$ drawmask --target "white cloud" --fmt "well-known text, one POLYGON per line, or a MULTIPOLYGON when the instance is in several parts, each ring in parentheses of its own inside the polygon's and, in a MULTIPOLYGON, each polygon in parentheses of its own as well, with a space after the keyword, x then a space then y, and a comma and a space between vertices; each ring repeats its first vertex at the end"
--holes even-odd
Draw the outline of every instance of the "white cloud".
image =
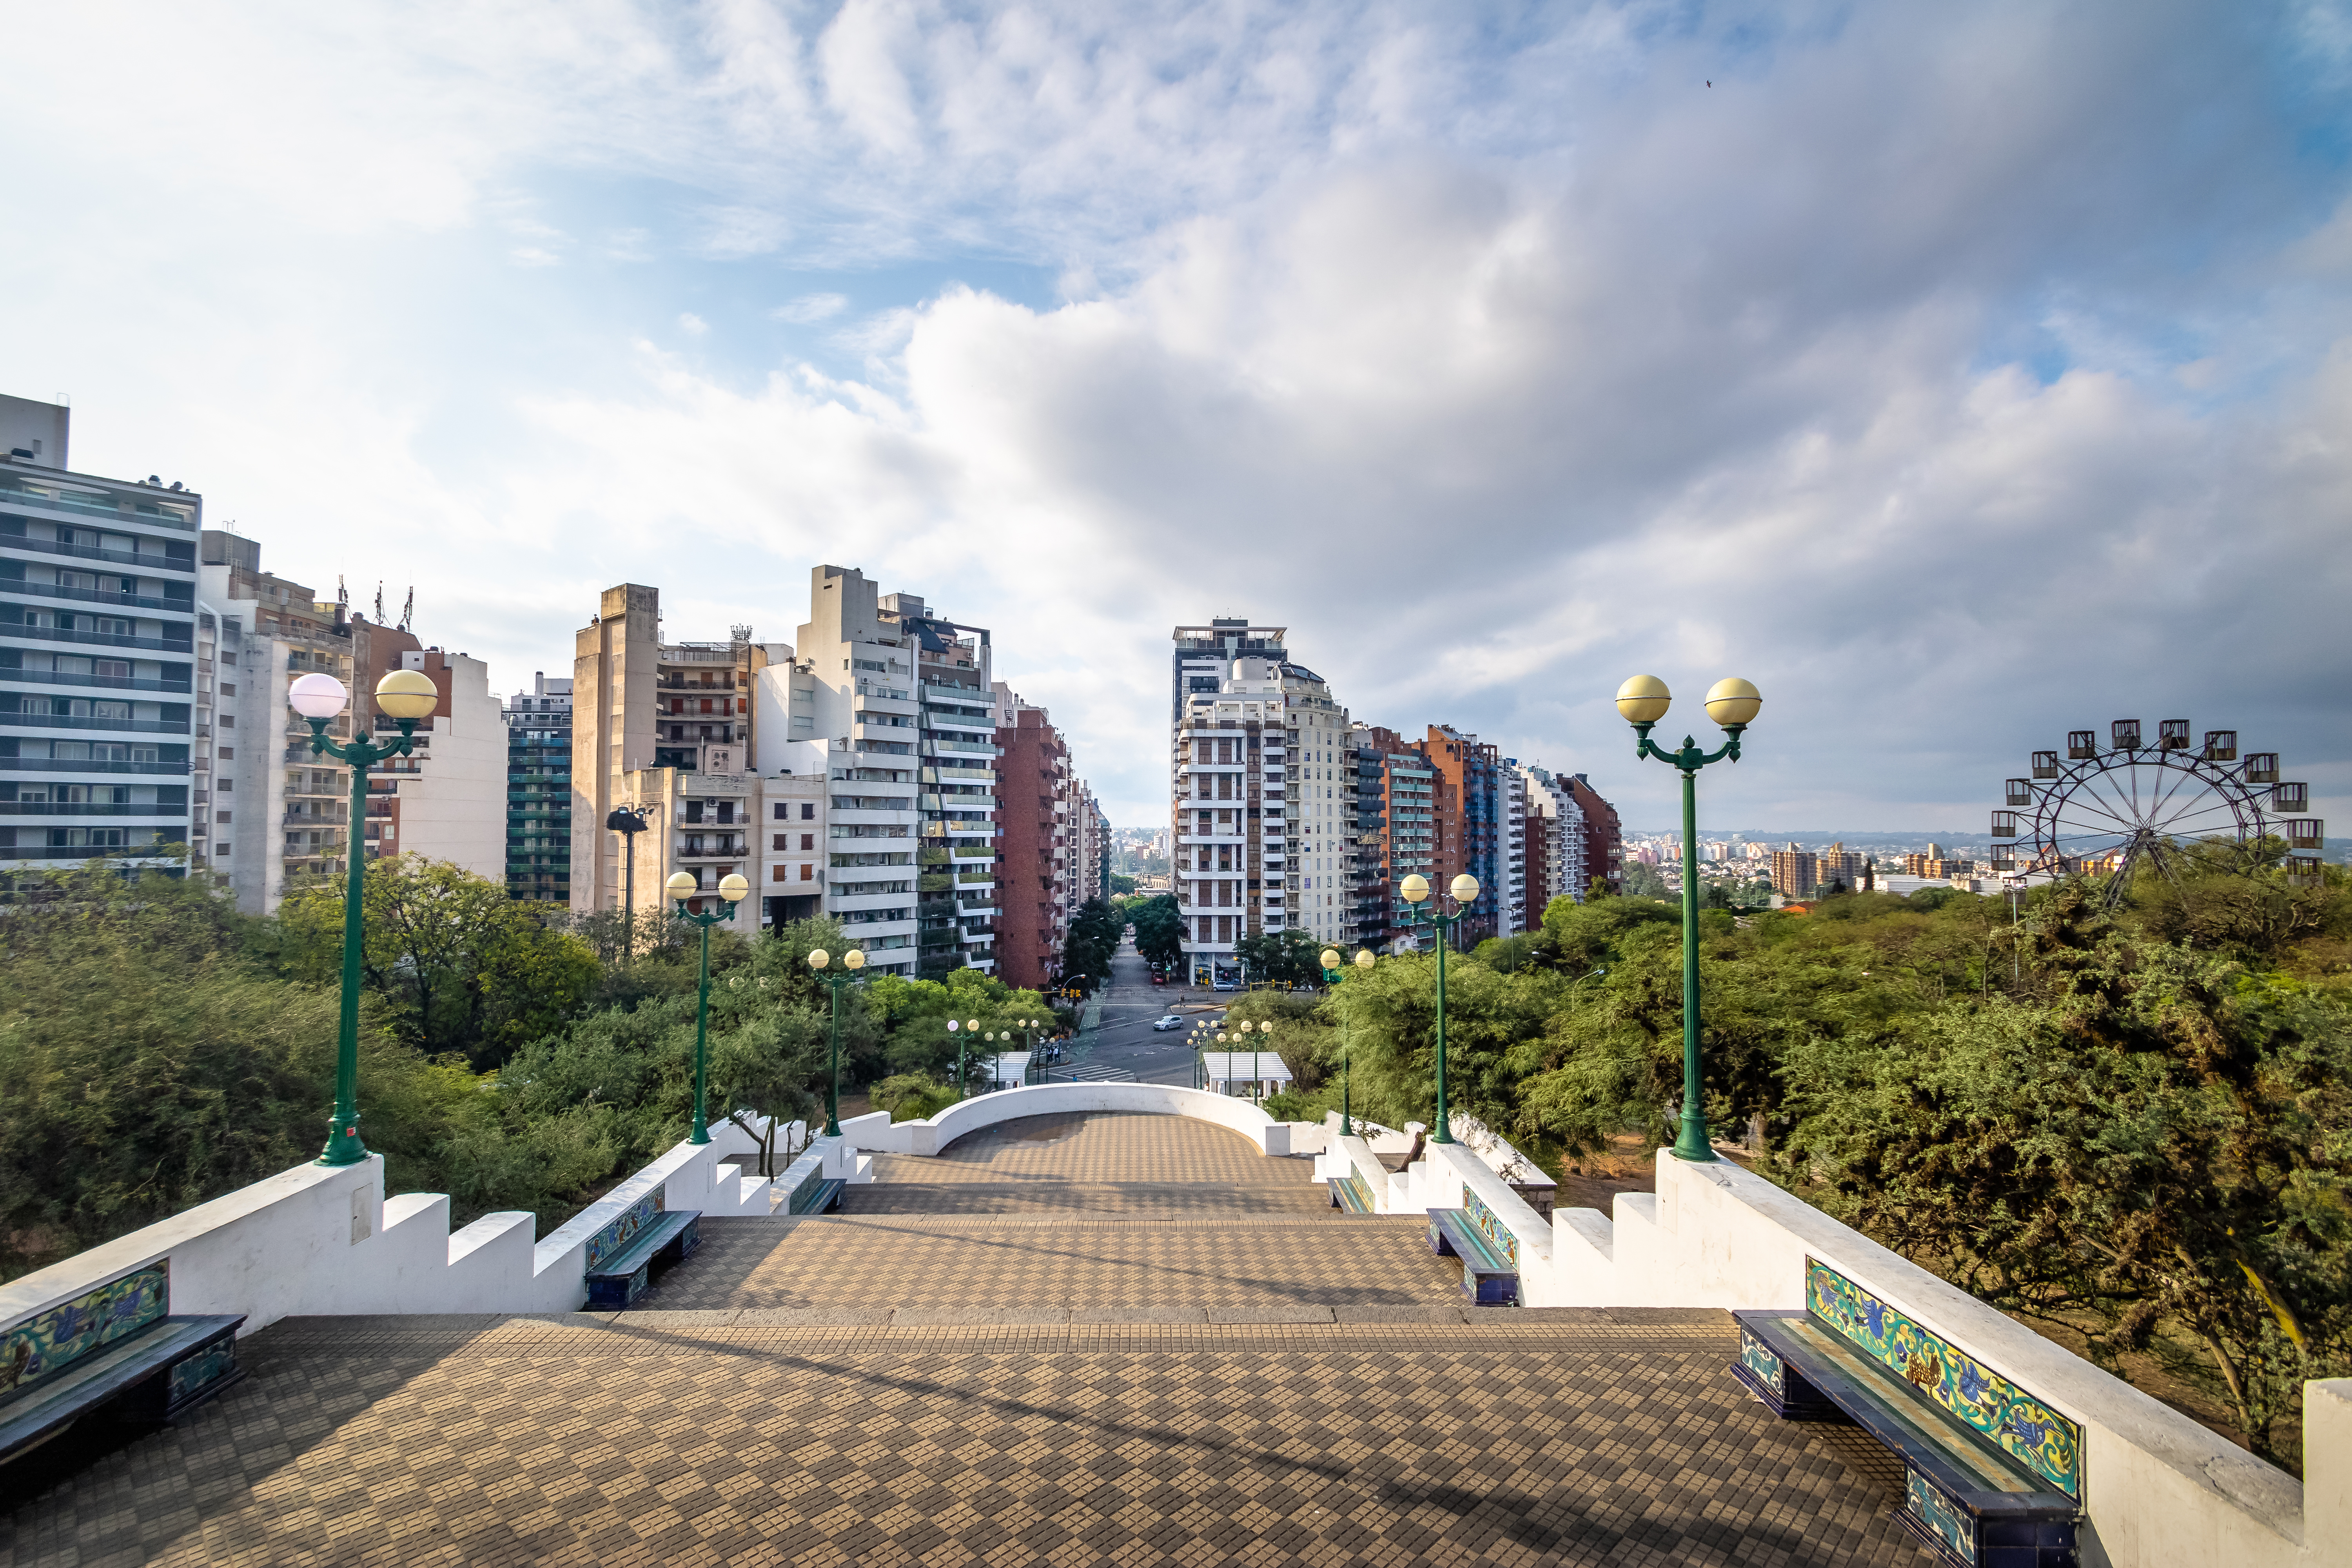
POLYGON ((821 292, 798 297, 769 312, 773 319, 797 324, 811 324, 830 319, 846 310, 850 302, 846 296, 832 292, 821 292))
POLYGON ((683 312, 677 319, 679 328, 690 336, 700 337, 709 331, 708 322, 701 317, 692 312, 683 312))
POLYGON ((2345 175, 2297 150, 2343 112, 2339 7, 2305 5, 2273 37, 2199 7, 1575 5, 1495 18, 1371 3, 1143 9, 1046 3, 981 12, 911 0, 852 0, 822 23, 751 0, 673 8, 517 3, 446 22, 395 7, 154 14, 131 30, 52 7, 16 28, 0 138, 43 150, 13 176, 43 219, 0 249, 20 391, 76 390, 78 453, 100 471, 184 473, 298 578, 418 576, 423 623, 518 679, 561 663, 599 587, 652 578, 681 634, 741 620, 789 636, 817 561, 859 564, 996 632, 1003 673, 1055 712, 1123 821, 1159 815, 1167 627, 1223 609, 1280 618, 1358 714, 1401 728, 1450 720, 1556 765, 1584 766, 1641 821, 1664 816, 1671 774, 1634 769, 1607 697, 1625 673, 1652 668, 1688 695, 1736 670, 1768 694, 1747 762, 1706 787, 1725 826, 1969 826, 2026 750, 2119 712, 2237 723, 2342 794, 2352 748, 2336 700, 2352 660, 2325 632, 2347 586, 2352 387, 2345 175), (752 361, 759 333, 701 333, 675 300, 776 298, 767 269, 877 279, 775 306, 824 364, 752 361), (976 258, 1061 278, 1065 304, 1038 310, 940 282, 976 258), (696 342, 691 365, 637 341, 672 321, 696 342))

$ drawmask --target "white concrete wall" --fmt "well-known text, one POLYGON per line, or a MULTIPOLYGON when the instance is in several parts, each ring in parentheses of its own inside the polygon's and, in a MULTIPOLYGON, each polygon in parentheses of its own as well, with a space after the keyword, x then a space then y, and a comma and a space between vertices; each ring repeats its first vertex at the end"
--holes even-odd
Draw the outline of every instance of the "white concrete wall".
POLYGON ((767 1215, 771 1184, 741 1173, 752 1167, 756 1149, 741 1130, 722 1122, 708 1145, 679 1144, 535 1246, 533 1215, 519 1211, 488 1215, 452 1235, 446 1195, 411 1194, 383 1198, 382 1157, 344 1167, 301 1165, 0 1286, 0 1325, 11 1325, 158 1260, 169 1263, 173 1313, 246 1315, 245 1334, 289 1315, 574 1310, 585 1300, 584 1256, 588 1237, 657 1187, 667 1206, 720 1215, 767 1215))
MULTIPOLYGON (((487 664, 464 655, 446 655, 451 682, 450 714, 435 718, 432 731, 419 733, 419 773, 383 774, 395 782, 399 806, 399 838, 385 852, 415 854, 456 864, 469 871, 503 884, 506 874, 506 785, 508 738, 502 706, 489 689, 487 664)), ((411 654, 412 668, 421 665, 423 656, 411 654)))
POLYGON ((1656 1193, 1619 1194, 1612 1221, 1588 1208, 1556 1211, 1549 1268, 1522 1270, 1528 1304, 1802 1309, 1808 1256, 1844 1274, 2084 1426, 2084 1563, 2128 1568, 2226 1563, 2232 1568, 2305 1568, 2352 1563, 2352 1380, 2306 1385, 2306 1485, 1732 1163, 1688 1163, 1659 1152, 1656 1193))
POLYGON ((1176 1115, 1222 1125, 1248 1138, 1268 1155, 1286 1156, 1291 1152, 1289 1123, 1278 1122, 1250 1102, 1191 1089, 1150 1083, 1059 1083, 1000 1089, 957 1102, 929 1119, 891 1123, 883 1112, 843 1123, 843 1135, 859 1150, 934 1155, 960 1137, 1003 1121, 1038 1115, 1096 1111, 1176 1115))

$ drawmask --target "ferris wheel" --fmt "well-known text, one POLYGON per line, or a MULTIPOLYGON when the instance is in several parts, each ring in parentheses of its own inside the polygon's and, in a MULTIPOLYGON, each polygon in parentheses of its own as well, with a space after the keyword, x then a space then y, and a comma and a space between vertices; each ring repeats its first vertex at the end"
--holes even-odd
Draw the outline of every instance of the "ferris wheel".
MULTIPOLYGON (((2146 743, 2139 720, 2113 721, 2106 747, 2093 730, 2070 731, 2063 761, 2054 750, 2033 752, 2030 777, 2006 780, 2006 809, 1992 812, 1993 868, 2012 874, 2105 876, 2108 905, 2119 902, 2139 864, 2149 863, 2177 880, 2176 862, 2187 846, 2214 839, 2251 847, 2277 834, 2291 850, 2320 849, 2325 823, 2301 815, 2310 808, 2306 784, 2281 781, 2279 754, 2250 752, 2241 760, 2236 731, 2208 731, 2197 748, 2188 720, 2162 720, 2153 744, 2146 743)), ((2293 854, 2284 867, 2290 883, 2317 883, 2318 855, 2293 854)))

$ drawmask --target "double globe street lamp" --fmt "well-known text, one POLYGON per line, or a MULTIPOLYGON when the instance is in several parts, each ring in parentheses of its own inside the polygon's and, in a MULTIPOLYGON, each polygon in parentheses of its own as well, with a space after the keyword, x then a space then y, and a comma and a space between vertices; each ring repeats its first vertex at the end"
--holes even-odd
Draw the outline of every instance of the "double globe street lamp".
MULTIPOLYGON (((1351 1068, 1352 1031, 1343 1025, 1343 1101, 1340 1136, 1352 1136, 1351 1115, 1351 1068)), ((1325 949, 1320 956, 1327 986, 1336 987, 1343 976, 1342 961, 1336 949, 1325 949)), ((1374 967, 1376 960, 1369 949, 1360 949, 1353 962, 1358 969, 1367 973, 1374 967)))
POLYGON ((1672 698, 1664 682, 1653 676, 1637 676, 1622 683, 1615 704, 1638 735, 1637 758, 1654 757, 1680 771, 1682 783, 1685 1094, 1679 1135, 1672 1152, 1687 1162, 1715 1161, 1702 1105, 1700 1047, 1701 1013, 1698 958, 1698 857, 1694 783, 1700 768, 1726 758, 1736 763, 1741 756, 1741 734, 1760 710, 1760 694, 1751 683, 1734 677, 1717 681, 1704 701, 1709 716, 1727 732, 1727 742, 1712 753, 1704 752, 1689 735, 1676 752, 1659 748, 1651 739, 1651 730, 1667 710, 1672 698))
POLYGON ((830 1137, 841 1135, 837 1111, 840 1056, 841 1001, 843 988, 858 978, 866 958, 862 949, 853 946, 846 948, 841 957, 841 973, 826 973, 832 958, 824 949, 812 949, 806 961, 818 978, 827 984, 831 991, 830 1067, 826 1103, 827 1121, 824 1135, 830 1137))
POLYGON ((751 885, 740 874, 730 874, 718 884, 722 905, 719 912, 692 913, 687 900, 698 891, 700 884, 694 873, 681 870, 669 877, 664 886, 674 900, 677 918, 700 927, 700 950, 694 1076, 694 1100, 690 1144, 709 1143, 706 1107, 707 1026, 709 984, 709 933, 711 926, 733 921, 738 906, 747 895, 751 885))
POLYGON ((357 1033, 362 973, 364 849, 361 837, 366 815, 369 768, 378 762, 413 752, 415 726, 436 708, 440 693, 430 678, 419 670, 404 669, 388 672, 375 687, 375 708, 397 722, 398 739, 378 742, 365 733, 355 704, 351 740, 339 744, 327 736, 328 723, 345 708, 350 694, 341 681, 320 672, 295 679, 289 690, 289 705, 310 724, 311 751, 349 763, 351 771, 351 799, 346 838, 346 906, 335 1099, 327 1142, 317 1163, 340 1167, 363 1162, 369 1155, 356 1131, 357 1033))
POLYGON ((1452 1143, 1448 1108, 1445 1039, 1445 955, 1450 931, 1470 917, 1470 907, 1480 895, 1481 883, 1465 872, 1454 878, 1447 891, 1458 908, 1449 916, 1426 903, 1431 891, 1427 879, 1418 874, 1408 876, 1401 886, 1401 894, 1412 908, 1408 926, 1429 924, 1436 929, 1436 990, 1435 1009, 1436 1104, 1432 1142, 1452 1143))

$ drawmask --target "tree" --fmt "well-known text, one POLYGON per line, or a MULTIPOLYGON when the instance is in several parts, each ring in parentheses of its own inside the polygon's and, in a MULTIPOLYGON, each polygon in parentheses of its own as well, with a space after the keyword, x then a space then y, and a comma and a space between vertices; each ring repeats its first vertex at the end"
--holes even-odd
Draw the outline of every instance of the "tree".
POLYGON ((1092 983, 1109 977, 1112 959, 1123 936, 1123 926, 1104 900, 1097 898, 1086 900, 1071 921, 1065 942, 1062 972, 1065 982, 1091 988, 1092 983))
POLYGON ((1799 1121, 1780 1176, 1832 1213, 2011 1311, 2087 1331, 2092 1354, 2113 1368, 2126 1352, 2154 1352, 2159 1362, 2200 1357, 2256 1453, 2277 1454, 2273 1427, 2307 1379, 2352 1371, 2352 1016, 2341 998, 2279 976, 2256 976, 2231 961, 2141 939, 2096 915, 2079 886, 2046 900, 2034 935, 2050 1003, 1996 996, 1916 1016, 1871 1042, 1827 1037, 1796 1041, 1786 1068, 1799 1121))
POLYGON ((1678 901, 1680 893, 1667 883, 1659 868, 1645 862, 1629 860, 1622 867, 1622 896, 1629 899, 1646 899, 1678 901))
MULTIPOLYGON (((0 921, 0 1275, 13 1275, 125 1233, 315 1157, 326 1138, 341 1005, 337 987, 281 981, 245 951, 269 923, 247 919, 206 887, 151 872, 133 879, 98 864, 19 879, 19 900, 0 921)), ((463 1066, 429 1062, 385 1029, 385 1008, 373 1001, 362 1010, 360 1061, 363 1136, 401 1188, 438 1184, 435 1152, 451 1107, 473 1091, 463 1066)))
POLYGON ((1181 964, 1184 923, 1175 896, 1163 894, 1131 906, 1128 916, 1135 926, 1137 952, 1149 962, 1164 969, 1181 964))
MULTIPOLYGON (((430 1055, 460 1051, 478 1068, 496 1067, 525 1042, 561 1026, 593 992, 599 975, 595 955, 578 937, 544 928, 529 905, 509 900, 503 886, 451 864, 404 854, 371 862, 363 868, 363 984, 389 1005, 387 1023, 396 1036, 430 1055)), ((292 977, 328 984, 341 979, 346 885, 341 878, 310 882, 287 898, 280 910, 287 969, 292 977)))

